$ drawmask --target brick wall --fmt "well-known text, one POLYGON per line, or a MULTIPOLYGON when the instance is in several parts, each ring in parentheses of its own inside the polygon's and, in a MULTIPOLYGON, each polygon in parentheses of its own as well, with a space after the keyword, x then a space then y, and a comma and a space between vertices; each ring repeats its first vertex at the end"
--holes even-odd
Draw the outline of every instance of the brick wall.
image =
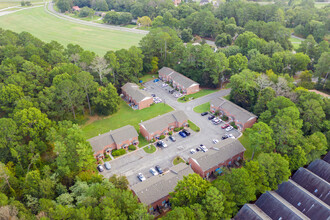
POLYGON ((204 176, 204 173, 200 166, 191 158, 189 158, 189 163, 194 172, 198 174, 202 177, 204 176))
POLYGON ((163 206, 163 201, 169 202, 167 201, 169 201, 169 197, 171 196, 168 195, 164 197, 151 204, 151 205, 155 210, 158 206, 161 207, 163 206))
POLYGON ((139 110, 149 107, 150 107, 150 106, 153 102, 153 98, 149 98, 149 99, 144 100, 139 103, 138 102, 138 106, 139 110))
POLYGON ((243 131, 247 128, 251 128, 252 127, 255 122, 256 124, 257 118, 253 118, 253 119, 245 123, 243 127, 243 131))
POLYGON ((186 89, 187 95, 192 94, 193 94, 199 91, 199 85, 194 85, 196 86, 192 86, 186 89))

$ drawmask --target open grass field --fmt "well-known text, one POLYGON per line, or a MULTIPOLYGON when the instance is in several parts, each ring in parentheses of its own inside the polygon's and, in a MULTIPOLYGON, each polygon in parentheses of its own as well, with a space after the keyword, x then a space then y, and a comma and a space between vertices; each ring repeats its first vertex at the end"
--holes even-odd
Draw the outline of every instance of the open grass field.
POLYGON ((290 40, 295 50, 299 48, 299 44, 300 45, 302 41, 301 40, 296 38, 290 37, 290 40))
POLYGON ((147 108, 140 110, 134 110, 130 107, 122 100, 121 100, 120 104, 120 108, 117 113, 114 114, 109 117, 103 119, 95 121, 92 123, 82 127, 83 132, 86 139, 108 132, 111 130, 117 129, 126 125, 130 125, 134 126, 139 131, 139 123, 141 123, 141 120, 144 121, 166 113, 171 111, 174 109, 169 106, 163 103, 156 104, 147 108))
POLYGON ((197 106, 193 109, 196 113, 201 113, 210 111, 210 102, 208 102, 201 105, 197 106))
POLYGON ((191 98, 195 99, 212 93, 219 91, 220 90, 212 89, 201 89, 199 92, 192 94, 184 96, 178 99, 179 102, 185 102, 189 101, 190 97, 191 98))
POLYGON ((70 43, 78 44, 87 50, 89 50, 103 56, 108 50, 116 50, 124 48, 129 48, 130 46, 137 45, 144 35, 135 33, 113 30, 102 29, 97 27, 93 27, 74 23, 60 19, 45 12, 43 7, 39 7, 20 11, 0 17, 0 28, 9 29, 18 32, 26 31, 29 32, 38 38, 46 42, 53 40, 57 41, 65 46, 70 43))

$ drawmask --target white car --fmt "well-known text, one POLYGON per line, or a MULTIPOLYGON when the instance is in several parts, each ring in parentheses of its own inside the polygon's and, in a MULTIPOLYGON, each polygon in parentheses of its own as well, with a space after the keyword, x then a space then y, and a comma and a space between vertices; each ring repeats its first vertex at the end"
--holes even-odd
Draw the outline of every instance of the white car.
POLYGON ((196 150, 195 149, 191 149, 190 152, 191 154, 195 154, 196 152, 196 150))
POLYGON ((234 134, 229 134, 228 137, 229 138, 235 139, 236 138, 232 135, 234 134))
POLYGON ((233 127, 231 126, 227 127, 226 130, 227 132, 233 130, 233 127))
POLYGON ((167 87, 169 85, 165 83, 164 84, 163 82, 162 87, 167 87))
POLYGON ((146 179, 141 172, 140 174, 139 172, 138 177, 141 182, 146 180, 146 179))
POLYGON ((149 170, 152 175, 155 176, 159 174, 154 168, 150 168, 150 170, 149 170))
POLYGON ((203 152, 207 152, 209 150, 202 144, 201 143, 200 148, 201 148, 203 152))
POLYGON ((215 144, 219 142, 217 139, 213 139, 213 143, 215 144))

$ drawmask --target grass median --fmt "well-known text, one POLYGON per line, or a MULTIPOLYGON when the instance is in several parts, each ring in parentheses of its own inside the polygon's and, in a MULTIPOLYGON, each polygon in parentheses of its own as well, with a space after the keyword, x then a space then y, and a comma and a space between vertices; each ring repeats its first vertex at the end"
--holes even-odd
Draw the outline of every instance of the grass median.
POLYGON ((156 151, 156 147, 152 144, 150 145, 149 145, 143 148, 143 149, 145 152, 150 154, 155 152, 156 151))
POLYGON ((210 102, 208 102, 201 105, 197 106, 193 109, 196 113, 201 113, 210 111, 210 102))
POLYGON ((200 130, 200 129, 197 125, 192 122, 193 121, 188 120, 189 128, 196 132, 199 132, 200 130))
POLYGON ((173 161, 173 165, 176 165, 180 163, 185 163, 185 162, 182 158, 178 156, 179 157, 176 157, 173 161))
POLYGON ((186 102, 191 101, 189 100, 194 99, 205 96, 206 95, 208 95, 215 92, 219 91, 220 90, 212 89, 202 89, 198 92, 193 94, 187 95, 184 96, 179 98, 178 101, 179 102, 183 103, 186 102))

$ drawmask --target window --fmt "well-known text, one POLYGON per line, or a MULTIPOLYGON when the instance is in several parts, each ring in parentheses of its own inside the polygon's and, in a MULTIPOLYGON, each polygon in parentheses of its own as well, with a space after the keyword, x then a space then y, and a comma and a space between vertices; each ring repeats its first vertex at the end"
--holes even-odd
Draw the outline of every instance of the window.
POLYGON ((228 165, 231 165, 232 161, 229 161, 228 165))
POLYGON ((167 202, 166 201, 167 200, 162 201, 162 205, 163 205, 167 202))

